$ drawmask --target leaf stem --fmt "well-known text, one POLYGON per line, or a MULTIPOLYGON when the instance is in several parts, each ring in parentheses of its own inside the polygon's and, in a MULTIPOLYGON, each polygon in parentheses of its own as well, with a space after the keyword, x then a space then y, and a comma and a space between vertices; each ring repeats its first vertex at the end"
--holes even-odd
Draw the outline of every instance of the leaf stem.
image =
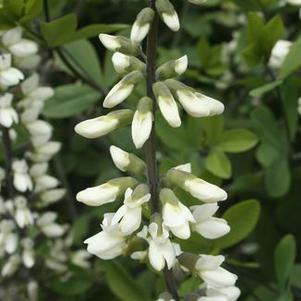
MULTIPOLYGON (((154 101, 153 112, 154 116, 154 120, 152 130, 150 137, 146 143, 145 148, 145 155, 147 167, 147 173, 151 196, 152 196, 151 200, 152 212, 154 213, 160 210, 158 193, 159 187, 159 176, 157 163, 156 156, 156 146, 155 123, 155 112, 156 110, 155 101, 154 101)), ((149 5, 155 12, 155 14, 152 25, 147 38, 146 53, 146 68, 147 80, 146 78, 147 86, 147 96, 153 99, 155 99, 152 89, 153 82, 154 84, 156 80, 155 71, 156 63, 158 32, 159 17, 156 11, 155 0, 149 0, 149 5)), ((165 267, 163 273, 166 286, 169 292, 176 301, 180 300, 179 299, 178 294, 174 276, 172 271, 165 267)))

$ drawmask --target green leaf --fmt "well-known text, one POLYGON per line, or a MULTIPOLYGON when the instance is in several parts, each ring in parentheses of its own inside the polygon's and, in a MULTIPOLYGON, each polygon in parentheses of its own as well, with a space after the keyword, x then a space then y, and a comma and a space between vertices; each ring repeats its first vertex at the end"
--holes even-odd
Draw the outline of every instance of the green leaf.
POLYGON ((274 89, 282 84, 284 82, 281 80, 277 80, 277 81, 266 84, 250 91, 250 95, 253 97, 260 97, 274 89))
POLYGON ((75 14, 69 14, 50 22, 41 24, 41 29, 43 36, 47 42, 50 47, 55 47, 71 42, 75 40, 89 38, 97 35, 101 32, 104 33, 108 33, 123 29, 128 26, 121 24, 108 25, 110 24, 93 24, 78 30, 77 29, 78 22, 75 14))
POLYGON ((288 76, 299 69, 301 66, 301 36, 300 36, 291 47, 289 52, 284 61, 281 67, 279 74, 279 78, 282 79, 286 78, 288 76))
POLYGON ((246 151, 252 148, 258 143, 258 139, 256 135, 252 132, 248 130, 244 129, 235 129, 231 130, 228 130, 224 132, 223 133, 218 144, 219 148, 226 152, 235 153, 246 151))
POLYGON ((216 150, 212 150, 214 151, 211 151, 208 157, 206 158, 205 165, 208 171, 209 171, 213 174, 223 179, 227 179, 231 177, 232 172, 232 168, 231 163, 228 157, 224 152, 216 150))
POLYGON ((287 158, 283 157, 278 157, 272 162, 265 171, 265 185, 269 195, 276 198, 279 197, 283 196, 288 192, 290 185, 291 181, 291 177, 289 165, 287 158))
POLYGON ((149 295, 148 297, 145 292, 137 283, 125 269, 119 264, 115 262, 106 262, 105 265, 106 269, 106 273, 108 284, 110 288, 118 298, 123 301, 142 301, 140 300, 150 301, 149 295))
POLYGON ((301 289, 301 264, 297 264, 292 268, 291 277, 290 275, 291 285, 296 287, 300 289, 301 289))
POLYGON ((215 145, 219 141, 221 136, 223 132, 224 124, 224 120, 222 116, 215 116, 213 117, 208 117, 202 118, 200 122, 201 122, 202 127, 205 132, 206 138, 206 142, 210 145, 215 145))
MULTIPOLYGON (((67 44, 63 46, 64 52, 68 55, 70 64, 76 69, 77 69, 79 73, 83 74, 83 76, 87 77, 87 75, 96 82, 100 82, 102 75, 101 71, 101 67, 96 51, 93 46, 92 43, 87 40, 79 40, 67 44)), ((60 59, 57 55, 57 59, 60 65, 68 72, 72 73, 64 63, 60 59)))
POLYGON ((95 103, 99 100, 99 93, 96 92, 88 86, 84 85, 76 84, 70 84, 68 85, 61 86, 55 89, 55 94, 51 99, 47 100, 43 113, 46 116, 50 118, 65 118, 76 115, 91 107, 95 103))
POLYGON ((274 263, 275 265, 276 277, 279 285, 283 290, 285 286, 292 271, 293 267, 296 257, 296 243, 295 239, 293 235, 286 235, 285 237, 281 239, 276 248, 274 254, 274 263))
POLYGON ((249 200, 238 203, 227 210, 223 216, 224 219, 227 220, 231 228, 231 232, 225 236, 215 241, 215 249, 222 249, 227 248, 234 245, 238 243, 248 236, 252 232, 256 225, 258 221, 260 214, 260 205, 258 201, 254 200, 249 200))

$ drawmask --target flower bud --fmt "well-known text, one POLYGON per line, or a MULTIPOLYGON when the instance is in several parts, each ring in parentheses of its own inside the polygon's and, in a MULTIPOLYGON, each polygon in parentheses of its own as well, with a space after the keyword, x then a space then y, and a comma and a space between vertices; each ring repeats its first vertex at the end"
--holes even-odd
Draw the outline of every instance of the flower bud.
POLYGON ((149 7, 141 10, 136 19, 132 27, 131 32, 131 38, 132 42, 137 43, 139 43, 145 38, 149 31, 154 15, 154 11, 150 8, 149 7))
POLYGON ((162 213, 164 223, 170 230, 173 234, 179 238, 184 239, 188 239, 191 234, 190 227, 189 223, 195 223, 194 216, 193 218, 192 214, 189 209, 180 202, 174 193, 171 189, 163 188, 159 195, 160 199, 163 204, 163 208, 162 213))
POLYGON ((137 182, 134 178, 128 177, 122 177, 111 180, 104 184, 95 187, 91 187, 79 192, 76 197, 77 201, 84 203, 89 206, 100 206, 100 205, 113 202, 117 197, 125 192, 127 188, 135 186, 137 182))
POLYGON ((132 72, 128 74, 119 81, 110 91, 106 97, 103 103, 103 107, 107 108, 111 108, 119 104, 125 100, 132 92, 135 86, 139 81, 143 79, 143 74, 139 71, 132 71, 132 72))
POLYGON ((185 55, 180 58, 176 60, 172 60, 165 63, 158 67, 157 71, 156 69, 156 74, 158 78, 162 79, 166 79, 178 76, 184 73, 186 70, 188 66, 188 59, 187 55, 185 55))
POLYGON ((139 100, 138 106, 133 118, 132 123, 131 131, 134 144, 135 144, 136 148, 141 148, 148 139, 150 135, 152 130, 153 114, 152 110, 153 108, 153 102, 151 98, 147 97, 143 97, 143 98, 139 100))
POLYGON ((101 34, 100 33, 99 38, 103 45, 109 50, 114 51, 118 51, 124 53, 124 54, 135 55, 138 53, 139 47, 133 43, 132 42, 132 41, 122 36, 116 36, 105 34, 101 34))
POLYGON ((186 112, 190 115, 194 117, 204 117, 211 116, 223 113, 224 109, 224 105, 220 102, 203 94, 197 92, 193 89, 178 81, 173 79, 169 79, 164 82, 174 94, 183 107, 186 112))
POLYGON ((142 71, 142 73, 145 69, 145 64, 135 57, 126 55, 121 53, 122 52, 115 52, 112 57, 112 59, 113 65, 117 73, 123 74, 131 72, 136 70, 138 71, 142 71))
POLYGON ((167 172, 167 177, 170 182, 178 186, 189 193, 194 197, 204 202, 216 202, 226 200, 228 194, 222 189, 217 186, 207 182, 193 175, 193 174, 182 171, 180 170, 172 169, 167 172))
POLYGON ((128 171, 136 174, 140 174, 144 172, 145 168, 145 163, 138 157, 134 154, 123 151, 122 149, 115 146, 111 146, 110 149, 111 156, 113 160, 116 167, 122 171, 128 171))
POLYGON ((162 82, 156 82, 153 86, 153 91, 158 103, 161 112, 166 121, 168 122, 170 126, 175 127, 179 127, 181 124, 181 120, 179 114, 178 108, 173 96, 168 87, 162 82))
POLYGON ((131 120, 133 115, 132 111, 127 109, 122 110, 114 111, 106 115, 87 120, 81 122, 75 126, 75 132, 84 137, 91 139, 100 137, 105 135, 116 129, 121 126, 129 124, 131 120))
POLYGON ((178 31, 180 27, 180 25, 178 15, 174 8, 174 7, 169 0, 156 0, 156 7, 159 14, 165 24, 173 31, 178 31))

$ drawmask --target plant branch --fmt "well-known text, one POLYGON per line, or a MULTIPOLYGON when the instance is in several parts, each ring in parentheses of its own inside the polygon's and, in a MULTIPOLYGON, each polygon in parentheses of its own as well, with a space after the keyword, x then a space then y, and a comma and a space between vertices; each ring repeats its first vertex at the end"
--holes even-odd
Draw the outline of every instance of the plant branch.
MULTIPOLYGON (((152 213, 159 212, 160 207, 159 204, 158 190, 159 186, 159 176, 157 163, 156 158, 156 147, 155 124, 155 118, 154 119, 152 130, 150 137, 146 143, 145 148, 145 155, 147 167, 147 173, 151 196, 152 213)), ((156 65, 157 45, 158 33, 159 15, 155 13, 154 19, 150 30, 147 39, 146 54, 147 92, 147 96, 153 99, 155 99, 152 89, 152 87, 156 80, 155 71, 156 65)), ((174 276, 172 271, 165 267, 163 273, 166 286, 173 298, 177 301, 179 300, 177 289, 174 276)), ((156 12, 155 1, 156 0, 149 0, 149 6, 156 12)), ((153 112, 154 116, 155 116, 156 106, 154 100, 153 112)))
POLYGON ((6 193, 8 198, 13 199, 14 195, 13 177, 12 172, 12 164, 13 156, 12 145, 11 140, 9 134, 9 129, 5 128, 6 127, 1 126, 2 137, 2 141, 4 153, 5 163, 5 180, 7 189, 6 193))

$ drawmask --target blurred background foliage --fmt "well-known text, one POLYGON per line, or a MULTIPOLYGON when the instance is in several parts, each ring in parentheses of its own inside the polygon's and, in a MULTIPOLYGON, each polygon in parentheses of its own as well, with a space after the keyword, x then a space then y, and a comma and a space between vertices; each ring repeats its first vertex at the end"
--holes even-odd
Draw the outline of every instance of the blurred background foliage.
MULTIPOLYGON (((174 0, 182 21, 182 29, 174 35, 163 28, 160 32, 158 58, 161 63, 187 52, 191 68, 183 76, 188 84, 222 101, 226 107, 224 117, 196 119, 186 116, 183 127, 173 130, 159 115, 156 127, 160 170, 164 172, 175 165, 191 162, 194 174, 223 186, 229 193, 229 200, 223 204, 224 216, 232 226, 232 232, 224 238, 211 242, 197 236, 186 242, 179 241, 184 250, 192 250, 197 253, 218 253, 221 249, 227 256, 227 267, 239 275, 239 285, 243 293, 241 301, 286 301, 301 300, 301 266, 300 262, 301 222, 300 214, 301 152, 299 115, 297 110, 301 87, 300 69, 301 65, 301 31, 299 15, 299 7, 281 4, 279 0, 208 0, 203 6, 193 6, 186 1, 174 0), (274 70, 268 64, 272 48, 280 38, 295 42, 281 68, 274 70)), ((40 67, 44 78, 56 88, 55 96, 47 102, 44 115, 54 125, 56 139, 63 142, 63 148, 53 167, 60 175, 69 192, 65 202, 56 207, 62 218, 72 221, 76 247, 82 246, 83 240, 98 229, 103 213, 116 208, 119 204, 107 205, 99 209, 89 208, 76 203, 74 196, 76 192, 88 186, 103 182, 119 175, 108 154, 110 144, 117 144, 128 151, 135 152, 128 128, 120 129, 106 138, 89 141, 80 137, 73 132, 74 125, 85 118, 106 112, 100 105, 104 95, 118 79, 111 64, 111 55, 101 47, 96 34, 102 32, 127 33, 138 11, 146 5, 146 1, 138 0, 53 0, 49 1, 49 11, 43 10, 42 0, 1 0, 0 28, 5 30, 17 22, 26 27, 28 36, 37 40, 43 47, 45 64, 40 67)), ((161 277, 147 270, 143 266, 124 257, 107 263, 94 258, 92 268, 87 270, 70 267, 73 276, 62 279, 48 279, 46 275, 40 275, 42 286, 41 300, 116 300, 131 301, 152 300, 162 291, 163 283, 161 277)), ((183 295, 199 285, 199 280, 193 278, 180 284, 180 291, 183 295)), ((136 103, 145 87, 141 86, 129 99, 130 106, 136 103)), ((190 205, 195 201, 179 190, 179 195, 190 205)))

